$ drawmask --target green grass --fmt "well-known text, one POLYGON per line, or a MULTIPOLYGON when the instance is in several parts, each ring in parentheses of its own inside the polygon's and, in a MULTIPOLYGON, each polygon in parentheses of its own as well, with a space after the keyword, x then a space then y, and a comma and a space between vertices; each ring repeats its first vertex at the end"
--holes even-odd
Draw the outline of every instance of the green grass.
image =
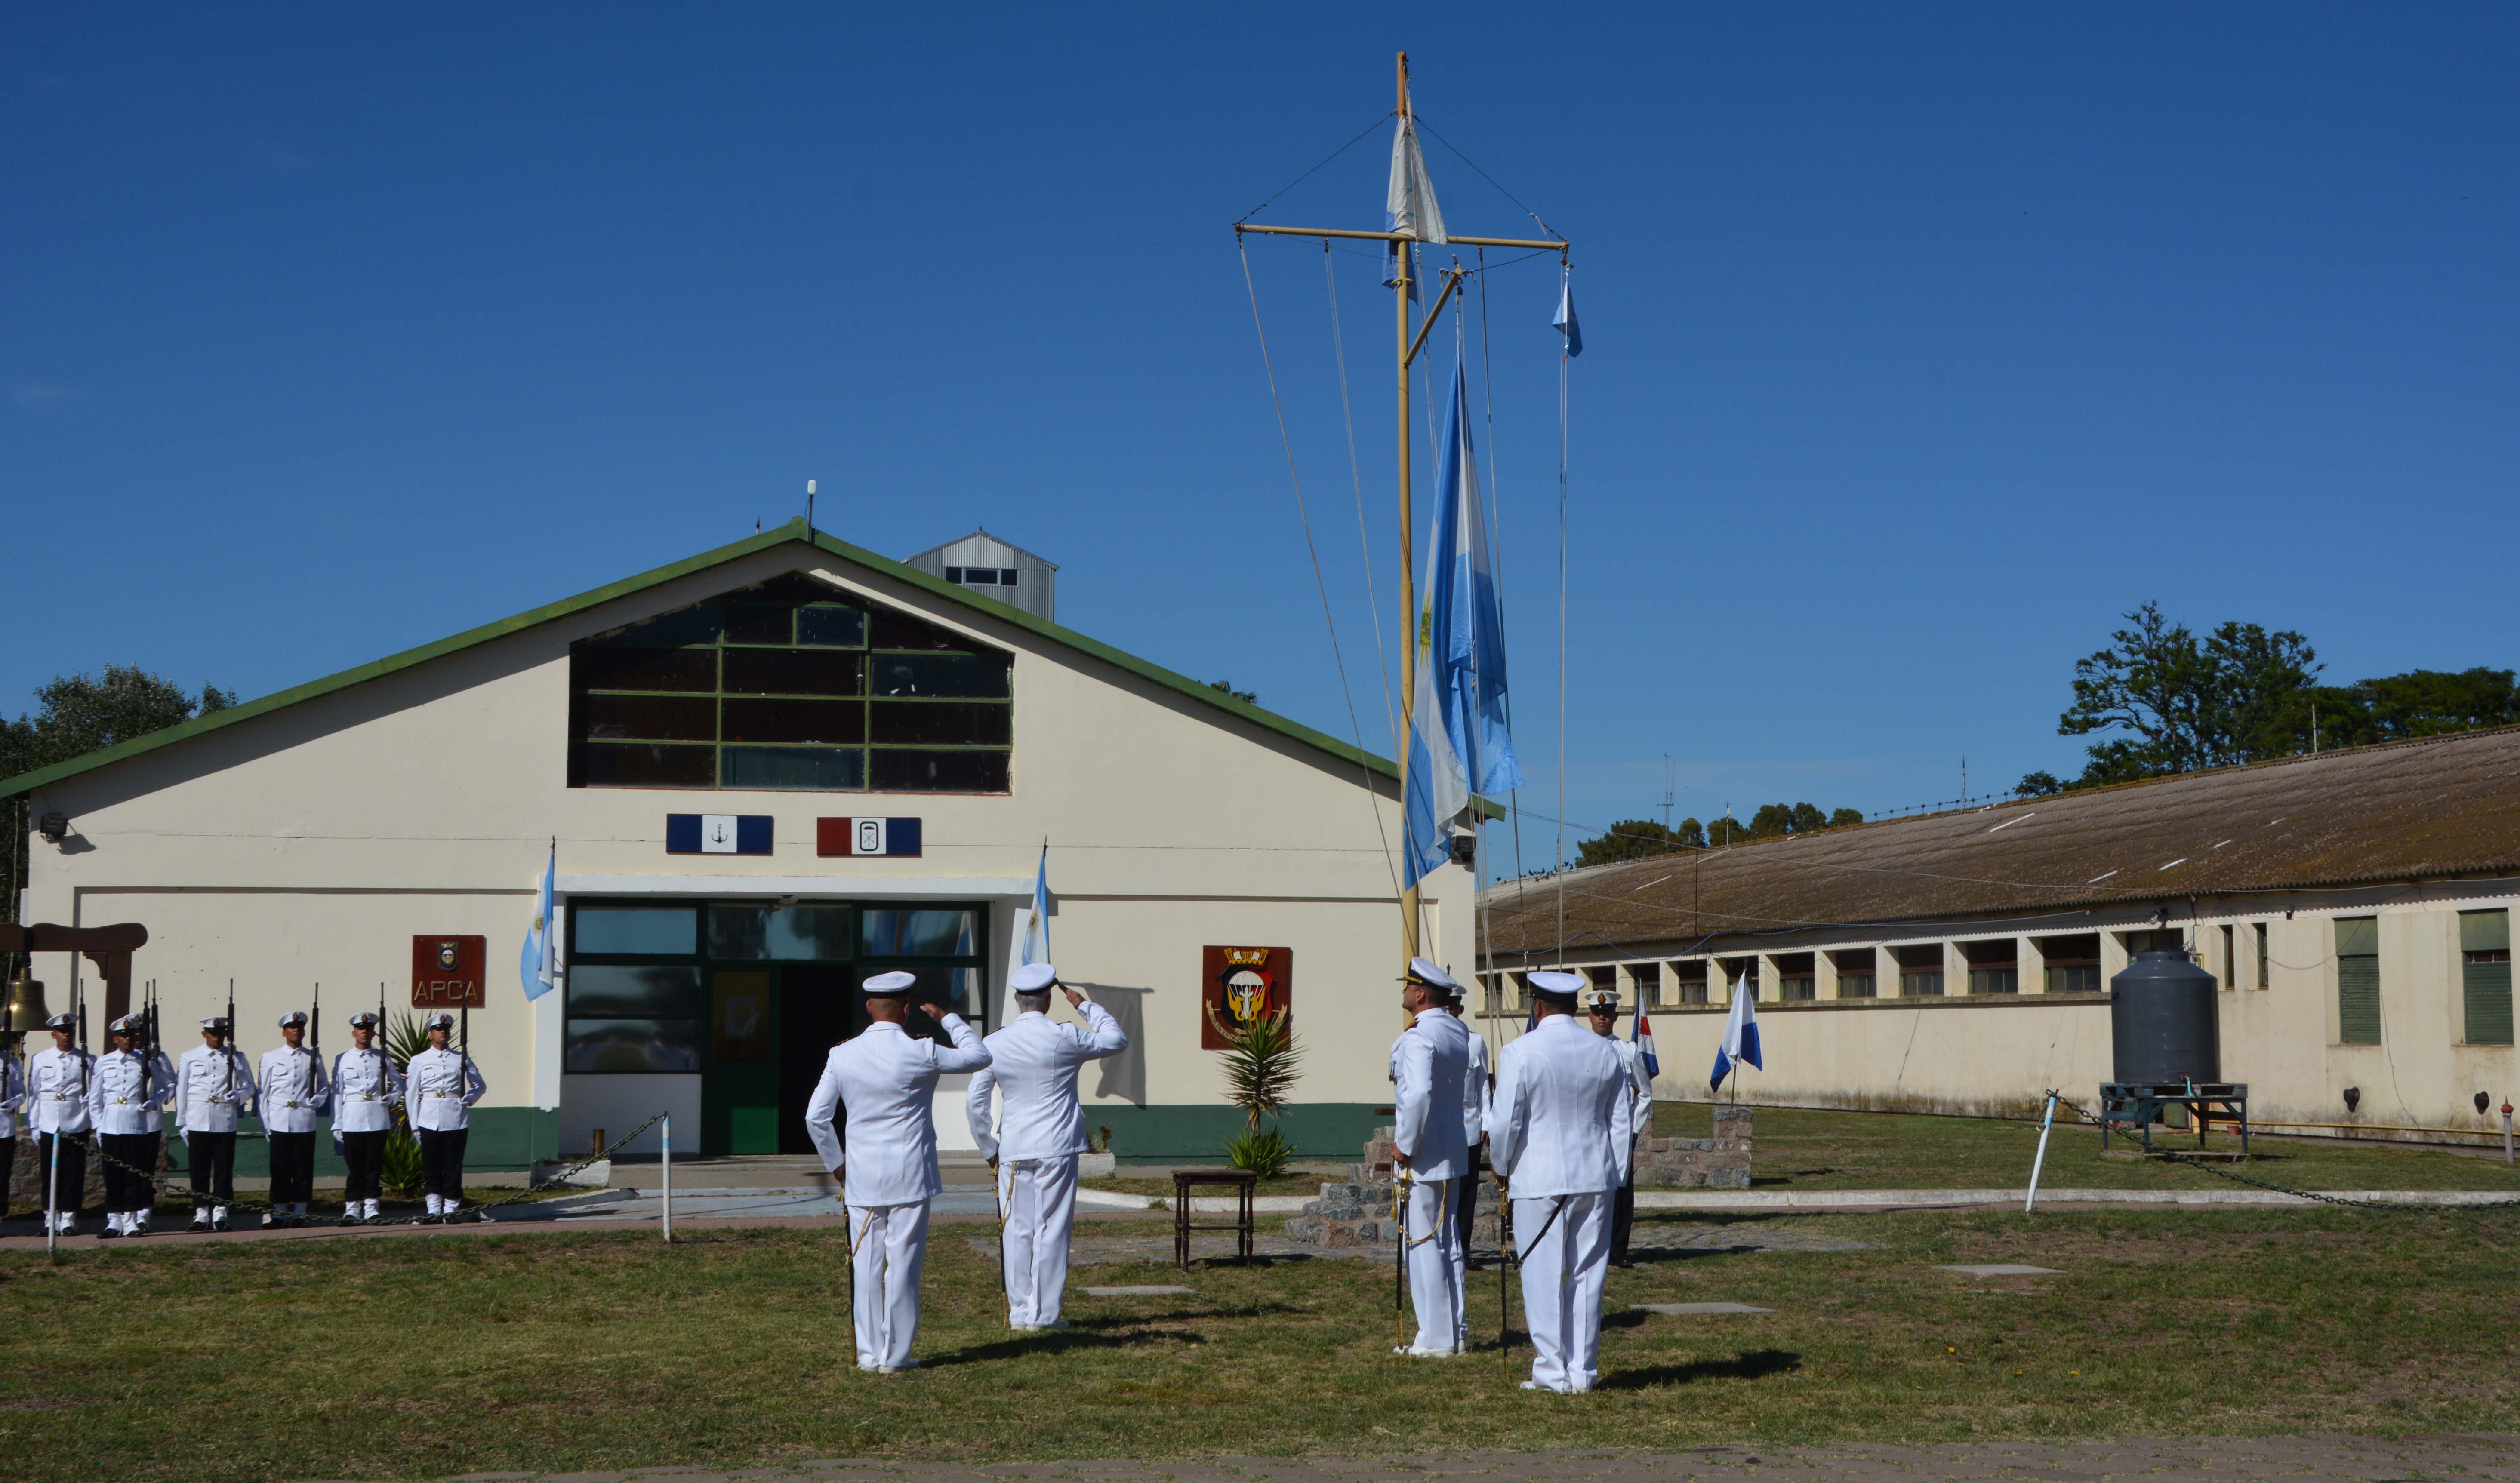
MULTIPOLYGON (((1434 1363, 1394 1360, 1389 1269, 1332 1260, 1179 1273, 1164 1265, 1077 1269, 1072 1285, 1188 1281, 1194 1298, 1071 1299, 1068 1333, 1016 1338, 1006 1329, 991 1259, 966 1244, 985 1224, 934 1228, 916 1374, 864 1376, 851 1364, 835 1231, 706 1230, 667 1248, 652 1233, 483 1236, 78 1248, 57 1267, 35 1254, 0 1254, 0 1451, 14 1479, 420 1478, 489 1469, 565 1470, 867 1456, 961 1460, 1356 1453, 2106 1435, 2520 1430, 2520 1219, 2507 1212, 2254 1210, 1934 1213, 1739 1221, 1875 1242, 1861 1252, 1701 1253, 1611 1274, 1601 1391, 1571 1400, 1517 1391, 1529 1348, 1434 1363), (1628 1312, 1631 1302, 1711 1298, 1774 1307, 1770 1315, 1678 1320, 1628 1312), (2058 1278, 1979 1281, 1935 1267, 1965 1261, 2022 1261, 2063 1269, 2058 1278)), ((1472 1276, 1473 1330, 1493 1342, 1497 1277, 1472 1276)), ((1087 1236, 1167 1232, 1162 1221, 1090 1225, 1087 1236)))
MULTIPOLYGON (((1762 1108, 1755 1117, 1753 1188, 1776 1190, 2020 1188, 2027 1182, 2039 1135, 2037 1123, 1922 1115, 1762 1108)), ((2239 1171, 2272 1183, 2310 1190, 2434 1189, 2508 1191, 2520 1196, 2520 1173, 2502 1164, 2498 1149, 2487 1156, 2371 1144, 2350 1145, 2318 1138, 2253 1138, 2253 1158, 2239 1171)), ((2065 1122, 2061 1109, 2042 1178, 2043 1187, 2133 1189, 2237 1188, 2210 1173, 2157 1161, 2102 1157, 2097 1130, 2065 1122)), ((1704 1104, 1656 1105, 1655 1132, 1665 1136, 1708 1137, 1712 1115, 1704 1104)), ((2156 1128, 2155 1146, 2193 1150, 2196 1135, 2156 1128)), ((2213 1150, 2237 1150, 2238 1138, 2217 1131, 2206 1146, 2213 1150)), ((2112 1150, 2130 1146, 2113 1136, 2112 1150)))

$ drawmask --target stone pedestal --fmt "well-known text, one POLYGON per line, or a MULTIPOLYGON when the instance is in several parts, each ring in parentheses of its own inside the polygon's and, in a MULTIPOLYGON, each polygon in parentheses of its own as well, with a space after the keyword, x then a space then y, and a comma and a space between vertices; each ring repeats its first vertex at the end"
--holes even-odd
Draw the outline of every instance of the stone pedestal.
POLYGON ((1638 1188, 1743 1190, 1749 1188, 1752 1163, 1753 1107, 1745 1105, 1713 1105, 1713 1138, 1700 1139, 1644 1137, 1639 1140, 1634 1179, 1638 1188))
MULTIPOLYGON (((1338 1247, 1393 1245, 1397 1235, 1393 1222, 1394 1163, 1393 1129, 1383 1126, 1364 1145, 1362 1161, 1349 1166, 1347 1180, 1322 1185, 1320 1197, 1306 1203, 1301 1213, 1288 1221, 1283 1231, 1288 1239, 1338 1247)), ((1482 1173, 1478 1205, 1469 1243, 1495 1245, 1500 1238, 1494 1180, 1482 1173)))

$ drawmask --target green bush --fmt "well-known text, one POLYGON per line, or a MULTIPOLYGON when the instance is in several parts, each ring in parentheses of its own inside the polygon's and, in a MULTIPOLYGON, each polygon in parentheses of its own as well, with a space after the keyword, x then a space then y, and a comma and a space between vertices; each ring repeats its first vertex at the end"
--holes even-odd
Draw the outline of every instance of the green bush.
POLYGON ((380 1178, 383 1191, 398 1197, 408 1198, 420 1195, 424 1188, 424 1174, 420 1148, 414 1136, 398 1127, 389 1133, 382 1153, 380 1178))
POLYGON ((1264 1130, 1247 1129, 1232 1138, 1226 1146, 1226 1156, 1230 1167, 1254 1173, 1262 1179, 1273 1179, 1282 1174, 1299 1150, 1278 1128, 1272 1126, 1264 1130))

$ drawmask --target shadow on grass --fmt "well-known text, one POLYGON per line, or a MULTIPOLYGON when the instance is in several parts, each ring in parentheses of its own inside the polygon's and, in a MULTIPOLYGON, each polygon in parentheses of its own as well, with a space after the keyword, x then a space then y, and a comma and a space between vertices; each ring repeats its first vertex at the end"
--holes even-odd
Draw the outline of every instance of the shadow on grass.
POLYGON ((1124 1333, 1109 1334, 1077 1328, 1049 1333, 1019 1336, 920 1359, 922 1369, 1038 1356, 1053 1356, 1074 1352, 1122 1350, 1149 1343, 1202 1343, 1206 1336, 1193 1330, 1136 1328, 1124 1333))
POLYGON ((1606 1390, 1641 1389, 1717 1379, 1756 1379, 1792 1370, 1799 1365, 1800 1355, 1795 1352, 1768 1349, 1743 1352, 1730 1359, 1700 1361, 1680 1365, 1647 1367, 1621 1370, 1598 1380, 1595 1388, 1606 1390))

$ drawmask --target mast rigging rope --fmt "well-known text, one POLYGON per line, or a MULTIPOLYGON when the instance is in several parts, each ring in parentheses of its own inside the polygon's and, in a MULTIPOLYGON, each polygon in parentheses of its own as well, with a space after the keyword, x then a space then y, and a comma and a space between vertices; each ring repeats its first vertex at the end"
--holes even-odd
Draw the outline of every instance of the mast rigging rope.
POLYGON ((1396 714, 1393 709, 1387 655, 1379 624, 1379 607, 1375 600, 1367 518, 1363 503, 1361 477, 1344 352, 1342 320, 1335 289, 1335 278, 1328 238, 1324 241, 1326 280, 1343 415, 1367 593, 1367 604, 1374 638, 1381 696, 1395 758, 1399 755, 1400 742, 1396 714))

